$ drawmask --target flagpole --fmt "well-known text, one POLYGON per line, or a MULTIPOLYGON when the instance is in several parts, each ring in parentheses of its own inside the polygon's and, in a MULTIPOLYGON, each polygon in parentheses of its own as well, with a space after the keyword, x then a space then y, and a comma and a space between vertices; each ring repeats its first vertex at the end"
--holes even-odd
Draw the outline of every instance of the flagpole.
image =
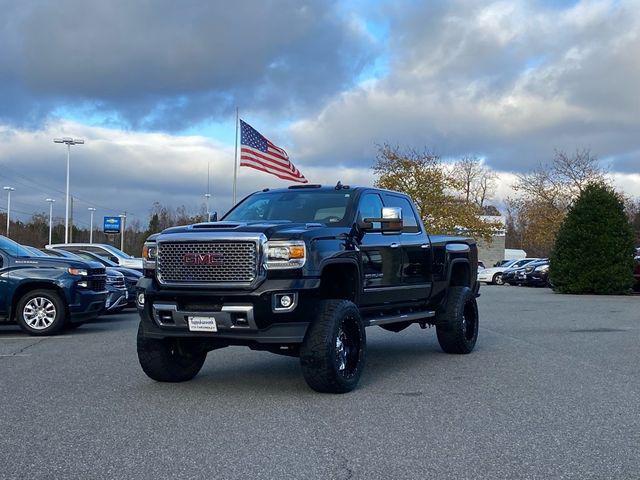
POLYGON ((238 158, 238 136, 239 116, 238 107, 236 107, 236 120, 235 143, 234 166, 233 196, 233 207, 236 203, 237 193, 237 180, 238 158))

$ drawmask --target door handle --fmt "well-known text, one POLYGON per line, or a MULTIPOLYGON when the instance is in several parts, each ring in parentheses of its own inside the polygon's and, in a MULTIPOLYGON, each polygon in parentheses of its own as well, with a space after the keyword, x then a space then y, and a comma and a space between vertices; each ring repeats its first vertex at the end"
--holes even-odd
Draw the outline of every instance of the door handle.
POLYGON ((390 248, 398 248, 400 246, 399 243, 394 242, 390 244, 390 248))
POLYGON ((422 244, 421 247, 422 249, 426 249, 430 248, 430 244, 426 243, 424 244, 422 244))

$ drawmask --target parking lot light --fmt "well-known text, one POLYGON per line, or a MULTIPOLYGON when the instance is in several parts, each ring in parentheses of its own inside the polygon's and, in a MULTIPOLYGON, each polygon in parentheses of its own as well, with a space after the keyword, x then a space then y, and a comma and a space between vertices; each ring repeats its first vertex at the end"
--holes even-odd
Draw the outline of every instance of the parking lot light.
POLYGON ((92 207, 88 207, 88 209, 90 212, 90 236, 89 243, 92 244, 93 242, 93 227, 94 213, 96 210, 96 208, 92 207))
POLYGON ((70 147, 73 145, 80 145, 84 144, 84 139, 74 139, 70 137, 65 137, 61 138, 54 138, 53 143, 66 144, 67 146, 66 178, 66 196, 65 219, 65 243, 68 243, 69 239, 69 203, 70 195, 69 191, 70 177, 70 147))
POLYGON ((52 243, 52 214, 53 204, 55 201, 55 199, 49 198, 45 199, 47 200, 45 201, 49 203, 49 240, 48 244, 51 245, 52 243))
POLYGON ((6 236, 9 237, 10 223, 10 218, 11 196, 11 192, 15 190, 14 188, 9 186, 6 186, 2 188, 7 192, 7 211, 6 232, 6 236))

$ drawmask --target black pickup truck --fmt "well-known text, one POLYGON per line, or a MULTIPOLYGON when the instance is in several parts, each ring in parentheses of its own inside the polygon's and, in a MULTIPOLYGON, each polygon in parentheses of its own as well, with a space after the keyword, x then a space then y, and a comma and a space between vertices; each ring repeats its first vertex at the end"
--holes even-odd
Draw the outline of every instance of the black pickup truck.
POLYGON ((105 287, 106 280, 105 269, 98 263, 69 259, 37 256, 21 245, 0 235, 0 322, 16 322, 23 330, 32 335, 50 335, 58 332, 64 328, 72 328, 99 315, 103 310, 107 293, 105 287))
POLYGON ((472 352, 478 335, 477 247, 473 239, 428 234, 411 200, 405 194, 377 189, 337 185, 333 187, 308 185, 256 192, 242 200, 220 221, 167 229, 144 244, 145 276, 138 283, 137 303, 141 319, 137 341, 138 358, 145 373, 154 380, 173 382, 189 380, 200 371, 208 351, 236 344, 300 358, 304 380, 316 391, 340 393, 350 391, 357 385, 365 364, 366 342, 365 327, 378 326, 395 333, 417 322, 423 329, 434 324, 441 348, 448 353, 464 354, 472 352))

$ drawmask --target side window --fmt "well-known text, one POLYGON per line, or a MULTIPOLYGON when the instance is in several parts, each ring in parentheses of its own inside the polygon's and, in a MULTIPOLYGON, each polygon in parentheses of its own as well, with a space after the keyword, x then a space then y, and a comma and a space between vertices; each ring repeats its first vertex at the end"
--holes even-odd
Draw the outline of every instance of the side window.
POLYGON ((416 233, 420 232, 419 223, 409 202, 406 198, 393 195, 387 195, 385 198, 386 205, 392 207, 401 208, 402 212, 403 225, 403 233, 416 233))
MULTIPOLYGON (((359 220, 362 220, 366 218, 379 218, 383 207, 382 201, 379 195, 374 193, 365 193, 360 200, 359 209, 359 220)), ((377 229, 381 228, 381 224, 377 222, 373 224, 373 228, 377 229)))

